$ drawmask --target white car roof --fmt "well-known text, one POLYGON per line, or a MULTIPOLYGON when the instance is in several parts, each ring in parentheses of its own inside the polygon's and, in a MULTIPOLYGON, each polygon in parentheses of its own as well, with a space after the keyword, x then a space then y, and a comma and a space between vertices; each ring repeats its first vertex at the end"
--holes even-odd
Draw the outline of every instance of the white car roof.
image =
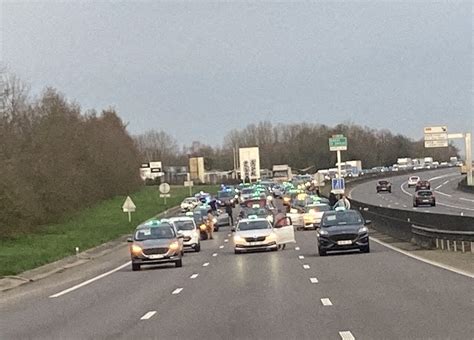
POLYGON ((167 219, 167 221, 171 222, 180 221, 193 221, 194 223, 194 219, 192 217, 188 216, 178 216, 176 217, 172 217, 167 219))
POLYGON ((244 218, 246 219, 242 219, 238 222, 240 223, 245 222, 260 221, 264 221, 267 222, 269 221, 265 218, 244 218))

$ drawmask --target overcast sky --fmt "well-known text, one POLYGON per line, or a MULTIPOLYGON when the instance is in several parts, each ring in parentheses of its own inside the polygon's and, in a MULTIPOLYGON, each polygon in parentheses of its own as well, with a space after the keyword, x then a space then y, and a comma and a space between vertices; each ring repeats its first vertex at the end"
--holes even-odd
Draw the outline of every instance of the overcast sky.
POLYGON ((102 2, 91 1, 5 2, 1 7, 1 61, 30 85, 34 94, 47 85, 55 87, 87 109, 115 106, 133 134, 153 128, 166 130, 183 144, 195 140, 221 144, 224 135, 232 129, 265 119, 276 123, 309 122, 333 125, 347 121, 375 128, 384 128, 416 138, 422 138, 423 126, 446 124, 451 132, 473 131, 473 11, 471 1, 425 2, 411 0, 404 2, 381 1, 335 2, 197 2, 154 1, 102 2))

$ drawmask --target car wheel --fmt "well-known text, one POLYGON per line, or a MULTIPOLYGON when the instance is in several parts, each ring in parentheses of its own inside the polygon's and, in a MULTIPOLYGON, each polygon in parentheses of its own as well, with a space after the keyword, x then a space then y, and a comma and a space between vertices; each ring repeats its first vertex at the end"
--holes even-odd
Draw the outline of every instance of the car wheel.
POLYGON ((132 263, 132 271, 140 271, 141 266, 139 265, 141 264, 132 263))
POLYGON ((217 225, 215 228, 214 226, 214 231, 217 232, 219 231, 219 227, 217 225))
POLYGON ((387 191, 390 193, 392 193, 391 189, 387 191))
POLYGON ((417 207, 418 206, 417 203, 413 203, 413 207, 417 207))
POLYGON ((195 247, 195 249, 194 247, 195 252, 200 252, 201 248, 201 246, 199 242, 195 247))
POLYGON ((240 251, 236 249, 234 249, 234 254, 240 254, 240 251))
POLYGON ((184 254, 184 248, 181 252, 181 255, 183 258, 184 254))
POLYGON ((207 240, 208 238, 208 237, 207 233, 203 233, 202 235, 201 233, 201 240, 207 240))
POLYGON ((175 267, 182 267, 182 259, 180 259, 175 262, 175 267))
POLYGON ((436 205, 436 203, 432 203, 431 206, 435 207, 436 205))
POLYGON ((366 246, 361 248, 361 251, 364 253, 370 253, 370 246, 369 244, 366 246))
POLYGON ((320 256, 327 256, 327 251, 324 249, 320 248, 318 249, 319 255, 320 256))

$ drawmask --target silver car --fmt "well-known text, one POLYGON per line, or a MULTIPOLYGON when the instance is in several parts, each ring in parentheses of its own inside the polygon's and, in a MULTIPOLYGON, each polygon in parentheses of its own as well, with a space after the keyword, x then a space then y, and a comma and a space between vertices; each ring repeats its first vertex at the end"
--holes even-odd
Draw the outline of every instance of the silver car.
POLYGON ((236 232, 233 238, 234 244, 234 249, 235 255, 244 251, 261 250, 270 250, 275 251, 278 249, 277 242, 277 236, 273 230, 272 226, 268 220, 264 218, 250 218, 240 220, 236 227, 232 230, 236 232))

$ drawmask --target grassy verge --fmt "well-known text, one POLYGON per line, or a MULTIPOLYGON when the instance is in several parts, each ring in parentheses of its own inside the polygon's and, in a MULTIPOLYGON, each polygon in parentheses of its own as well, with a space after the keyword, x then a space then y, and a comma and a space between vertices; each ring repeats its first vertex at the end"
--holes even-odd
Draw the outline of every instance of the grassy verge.
MULTIPOLYGON (((57 224, 42 227, 40 232, 23 235, 7 239, 0 239, 0 276, 15 275, 22 272, 57 260, 75 254, 76 246, 82 251, 96 246, 131 232, 140 223, 171 207, 178 205, 184 197, 189 196, 189 189, 182 187, 172 187, 171 192, 172 197, 167 199, 167 205, 165 206, 162 198, 159 198, 159 192, 157 187, 145 187, 140 191, 130 195, 137 207, 136 212, 132 214, 132 223, 128 223, 128 215, 120 209, 126 197, 120 196, 100 203, 93 207, 72 216, 57 224)), ((193 188, 195 192, 201 191, 216 192, 218 186, 202 186, 193 188)))

